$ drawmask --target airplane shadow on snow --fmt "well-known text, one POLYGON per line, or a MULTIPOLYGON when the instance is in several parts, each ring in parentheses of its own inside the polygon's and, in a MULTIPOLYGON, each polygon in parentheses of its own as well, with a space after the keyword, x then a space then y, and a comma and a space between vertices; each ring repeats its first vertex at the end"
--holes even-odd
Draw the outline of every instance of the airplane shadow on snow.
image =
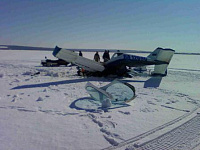
POLYGON ((66 80, 51 82, 44 83, 32 84, 23 85, 12 88, 12 90, 19 89, 34 88, 47 87, 55 85, 55 86, 65 84, 65 85, 68 84, 83 82, 92 81, 98 81, 107 82, 110 80, 105 80, 105 78, 96 78, 90 77, 92 78, 84 78, 78 79, 66 80))
POLYGON ((146 81, 145 80, 144 87, 145 88, 149 88, 147 87, 155 88, 159 87, 162 80, 162 77, 151 77, 151 78, 146 81))
MULTIPOLYGON (((30 84, 18 86, 11 89, 11 90, 22 89, 31 88, 35 88, 48 87, 53 85, 58 86, 56 85, 69 84, 83 82, 92 81, 110 82, 113 80, 109 79, 103 78, 92 77, 88 77, 90 78, 85 78, 69 80, 65 80, 52 82, 42 83, 34 84, 30 84)), ((123 82, 144 82, 144 88, 153 87, 155 88, 160 86, 161 80, 162 82, 162 77, 151 77, 151 78, 145 81, 139 80, 123 80, 123 82)))
POLYGON ((153 76, 155 77, 152 77, 145 81, 141 81, 131 80, 122 80, 125 82, 144 82, 144 86, 142 87, 147 88, 155 88, 159 87, 162 80, 162 77, 158 76, 153 76))

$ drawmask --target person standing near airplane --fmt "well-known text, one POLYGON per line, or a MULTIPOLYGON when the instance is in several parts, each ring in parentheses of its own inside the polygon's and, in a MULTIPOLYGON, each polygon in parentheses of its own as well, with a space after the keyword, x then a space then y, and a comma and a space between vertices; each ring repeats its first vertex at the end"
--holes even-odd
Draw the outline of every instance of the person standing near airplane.
POLYGON ((80 50, 79 52, 79 56, 83 56, 82 52, 80 50))
POLYGON ((103 55, 104 62, 108 62, 106 61, 110 60, 109 50, 108 52, 106 49, 103 55))
POLYGON ((97 62, 100 62, 100 57, 97 51, 94 56, 94 60, 97 62))

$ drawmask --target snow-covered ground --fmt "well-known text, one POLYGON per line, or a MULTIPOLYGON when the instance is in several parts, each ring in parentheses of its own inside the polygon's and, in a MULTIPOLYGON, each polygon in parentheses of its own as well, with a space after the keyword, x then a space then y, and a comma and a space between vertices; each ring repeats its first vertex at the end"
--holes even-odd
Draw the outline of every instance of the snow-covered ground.
MULTIPOLYGON (((162 79, 158 77, 136 76, 132 78, 118 79, 129 83, 135 86, 137 97, 129 103, 106 110, 98 109, 98 103, 91 100, 85 89, 85 84, 89 81, 96 86, 101 87, 111 82, 112 79, 93 77, 87 78, 76 76, 76 66, 60 67, 42 67, 39 62, 46 56, 49 58, 54 58, 50 51, 22 51, 2 50, 0 53, 0 149, 5 150, 85 150, 116 149, 136 150, 141 149, 151 150, 170 149, 200 149, 200 108, 200 81, 200 56, 188 55, 174 55, 168 71, 168 75, 162 79)), ((93 58, 94 53, 87 52, 83 52, 84 57, 93 58)))

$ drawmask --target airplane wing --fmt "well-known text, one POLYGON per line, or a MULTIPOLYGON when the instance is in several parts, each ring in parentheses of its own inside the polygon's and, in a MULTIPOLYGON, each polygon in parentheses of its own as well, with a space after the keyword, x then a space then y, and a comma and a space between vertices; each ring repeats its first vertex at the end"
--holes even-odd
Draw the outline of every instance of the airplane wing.
POLYGON ((76 64, 78 66, 83 68, 88 71, 93 72, 97 72, 97 71, 101 72, 105 69, 103 65, 100 64, 100 63, 87 58, 80 56, 76 53, 72 51, 60 48, 56 46, 53 52, 53 55, 58 58, 61 59, 62 59, 70 63, 76 64))

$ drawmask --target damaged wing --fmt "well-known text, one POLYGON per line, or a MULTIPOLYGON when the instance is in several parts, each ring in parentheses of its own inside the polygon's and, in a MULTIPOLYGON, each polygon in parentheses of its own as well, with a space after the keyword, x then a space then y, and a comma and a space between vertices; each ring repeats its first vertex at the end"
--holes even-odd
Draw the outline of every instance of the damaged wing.
POLYGON ((100 64, 100 63, 87 58, 80 56, 76 53, 69 50, 63 49, 56 46, 53 52, 53 55, 58 58, 66 61, 70 63, 72 63, 82 68, 83 68, 88 71, 93 72, 101 72, 105 69, 103 65, 100 64))

